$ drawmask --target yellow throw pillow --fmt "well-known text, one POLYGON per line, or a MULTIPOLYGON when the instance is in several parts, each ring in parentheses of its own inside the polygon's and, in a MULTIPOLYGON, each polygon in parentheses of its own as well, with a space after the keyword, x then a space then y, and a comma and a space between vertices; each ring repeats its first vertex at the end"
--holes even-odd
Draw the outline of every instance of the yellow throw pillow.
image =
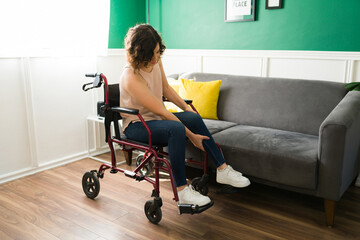
POLYGON ((178 93, 179 93, 179 89, 180 81, 176 79, 171 78, 167 78, 168 84, 178 93))
POLYGON ((212 81, 206 82, 199 82, 193 81, 186 79, 180 79, 181 83, 179 87, 179 95, 184 99, 193 100, 193 104, 196 109, 201 117, 208 119, 218 119, 217 114, 217 106, 220 88, 221 80, 212 81))
MULTIPOLYGON (((179 93, 179 89, 180 81, 172 78, 167 78, 167 80, 170 86, 178 93, 179 93)), ((174 103, 170 102, 164 102, 164 104, 167 110, 171 112, 180 112, 178 111, 182 109, 179 109, 174 103)))

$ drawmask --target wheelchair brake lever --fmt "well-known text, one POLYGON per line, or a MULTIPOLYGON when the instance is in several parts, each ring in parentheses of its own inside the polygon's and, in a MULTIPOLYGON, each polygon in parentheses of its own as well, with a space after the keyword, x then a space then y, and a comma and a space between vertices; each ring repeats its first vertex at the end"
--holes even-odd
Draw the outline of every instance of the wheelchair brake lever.
POLYGON ((94 84, 91 82, 89 83, 87 83, 82 86, 82 90, 85 91, 87 91, 95 87, 90 87, 86 88, 87 85, 94 84))
MULTIPOLYGON (((103 82, 101 77, 100 74, 96 74, 95 77, 94 81, 89 83, 84 84, 82 88, 84 90, 82 91, 87 91, 94 88, 99 88, 102 84, 103 82), (86 86, 90 85, 91 84, 94 86, 86 88, 86 86)), ((94 75, 88 74, 86 74, 87 77, 92 76, 94 75)))

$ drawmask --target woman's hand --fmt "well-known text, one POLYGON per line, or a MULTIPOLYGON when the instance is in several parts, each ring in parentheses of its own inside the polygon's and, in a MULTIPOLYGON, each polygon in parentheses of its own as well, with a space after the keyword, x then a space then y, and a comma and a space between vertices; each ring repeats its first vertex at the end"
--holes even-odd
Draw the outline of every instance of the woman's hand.
POLYGON ((197 114, 197 112, 192 109, 188 104, 184 110, 185 111, 192 112, 197 114))
POLYGON ((205 140, 207 140, 210 138, 207 136, 196 134, 191 134, 193 135, 189 136, 188 137, 195 147, 196 147, 202 150, 202 151, 206 151, 205 150, 202 143, 204 139, 205 140))

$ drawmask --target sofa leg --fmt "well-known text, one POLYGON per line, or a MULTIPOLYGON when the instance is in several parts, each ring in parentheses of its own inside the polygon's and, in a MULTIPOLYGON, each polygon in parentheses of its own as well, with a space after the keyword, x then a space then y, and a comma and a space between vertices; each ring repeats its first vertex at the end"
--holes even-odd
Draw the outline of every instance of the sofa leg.
POLYGON ((324 203, 326 219, 326 223, 328 227, 332 227, 334 225, 335 209, 336 205, 336 201, 332 200, 324 199, 324 203))
POLYGON ((350 186, 356 186, 357 179, 358 175, 356 175, 355 179, 353 181, 350 186))
POLYGON ((129 167, 132 163, 132 151, 123 151, 124 155, 127 165, 129 165, 129 167))

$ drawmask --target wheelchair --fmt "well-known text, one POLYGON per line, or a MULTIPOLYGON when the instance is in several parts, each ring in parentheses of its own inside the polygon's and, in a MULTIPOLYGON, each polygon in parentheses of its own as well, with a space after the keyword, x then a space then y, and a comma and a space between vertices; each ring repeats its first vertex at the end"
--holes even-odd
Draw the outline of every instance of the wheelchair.
MULTIPOLYGON (((156 145, 152 144, 152 135, 150 129, 137 109, 124 108, 119 106, 120 96, 119 84, 108 84, 107 79, 103 73, 96 73, 94 74, 85 74, 86 77, 94 78, 93 82, 88 83, 83 85, 83 90, 87 91, 94 88, 104 87, 104 104, 101 108, 105 118, 105 129, 106 141, 110 149, 111 157, 111 165, 105 163, 101 164, 98 170, 92 170, 85 173, 82 179, 82 187, 85 194, 88 198, 93 199, 98 196, 100 189, 100 181, 104 176, 105 171, 109 169, 111 174, 122 173, 127 177, 132 178, 137 181, 146 181, 153 185, 154 188, 151 196, 154 200, 149 200, 145 203, 144 208, 145 215, 151 223, 156 224, 160 222, 162 217, 161 205, 163 204, 160 195, 160 180, 160 170, 169 175, 174 196, 173 200, 177 203, 179 214, 197 214, 206 210, 212 206, 213 202, 201 207, 191 204, 180 204, 169 161, 168 160, 168 153, 164 151, 165 145, 156 145), (119 122, 122 119, 120 113, 137 115, 139 119, 148 131, 149 138, 148 143, 138 142, 127 138, 120 133, 119 122), (117 144, 124 153, 127 165, 131 165, 132 161, 132 152, 135 150, 145 153, 139 155, 136 159, 136 168, 132 171, 118 168, 115 153, 114 144, 117 144), (113 124, 115 136, 112 136, 111 125, 113 124), (155 177, 149 177, 150 173, 154 171, 155 177)), ((192 184, 196 190, 206 196, 208 192, 208 183, 209 179, 208 170, 208 159, 206 154, 203 162, 188 159, 184 160, 188 163, 199 165, 205 173, 200 177, 194 178, 192 184)), ((196 112, 191 100, 185 100, 192 108, 196 112)))

